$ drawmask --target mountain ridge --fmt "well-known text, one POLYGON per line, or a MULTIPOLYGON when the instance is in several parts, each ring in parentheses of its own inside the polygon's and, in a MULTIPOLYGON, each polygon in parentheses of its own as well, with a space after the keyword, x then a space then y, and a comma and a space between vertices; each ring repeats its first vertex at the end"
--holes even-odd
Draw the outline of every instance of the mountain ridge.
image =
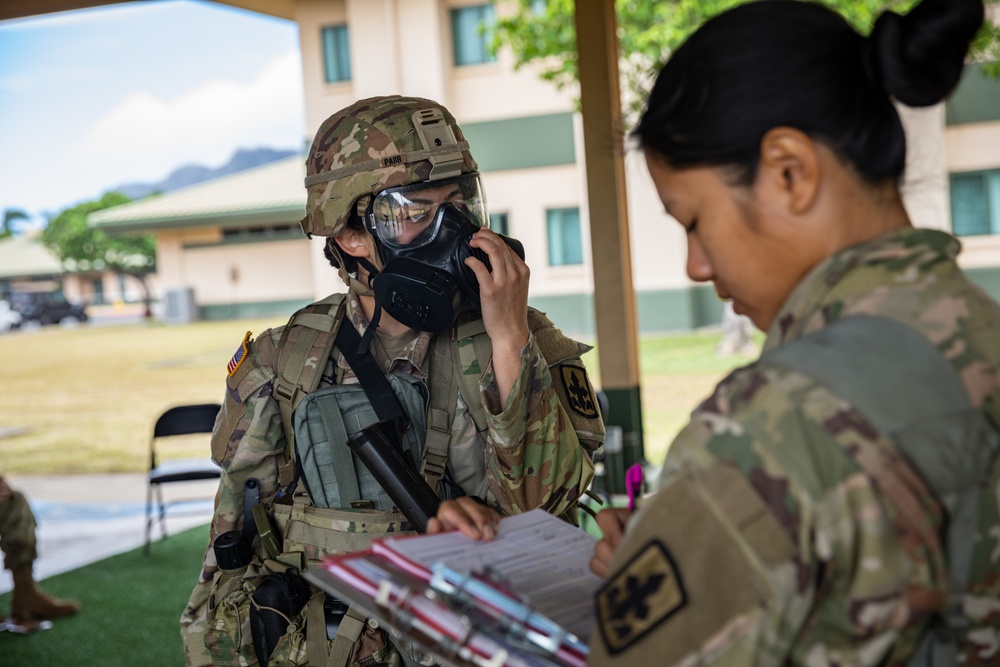
POLYGON ((301 151, 290 149, 277 149, 266 147, 237 149, 226 165, 214 169, 197 164, 182 165, 174 170, 164 179, 155 183, 130 183, 122 184, 110 189, 122 193, 134 201, 153 194, 171 191, 272 162, 298 154, 301 151))

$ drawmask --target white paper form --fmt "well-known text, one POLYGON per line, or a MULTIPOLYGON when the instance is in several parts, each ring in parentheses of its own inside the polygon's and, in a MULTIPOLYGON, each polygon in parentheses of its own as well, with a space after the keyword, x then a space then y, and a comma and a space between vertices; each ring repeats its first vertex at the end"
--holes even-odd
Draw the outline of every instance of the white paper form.
POLYGON ((588 642, 593 624, 594 593, 605 582, 590 571, 589 564, 597 539, 540 509, 501 519, 497 537, 491 542, 471 541, 457 532, 414 538, 391 538, 384 540, 385 545, 411 561, 429 566, 439 562, 460 572, 477 572, 489 567, 508 581, 512 589, 527 599, 534 610, 548 617, 575 635, 584 642, 588 642))

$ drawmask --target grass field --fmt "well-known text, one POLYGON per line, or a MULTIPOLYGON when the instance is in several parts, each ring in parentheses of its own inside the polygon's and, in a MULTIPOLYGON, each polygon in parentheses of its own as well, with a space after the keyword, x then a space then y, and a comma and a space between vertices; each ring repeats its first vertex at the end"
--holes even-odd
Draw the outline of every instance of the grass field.
MULTIPOLYGON (((53 595, 81 601, 81 612, 73 617, 56 620, 51 630, 26 636, 0 632, 0 665, 12 667, 73 665, 79 667, 177 667, 185 664, 178 622, 196 579, 207 538, 207 527, 202 526, 169 536, 168 540, 158 542, 147 557, 140 548, 44 580, 44 589, 53 595)), ((0 595, 0 611, 9 609, 11 593, 0 595)))
MULTIPOLYGON (((149 437, 154 419, 169 406, 222 400, 226 365, 247 330, 258 334, 262 329, 284 323, 285 317, 254 320, 203 322, 177 326, 141 323, 69 328, 51 327, 0 335, 0 429, 27 429, 23 434, 0 437, 0 471, 16 474, 53 474, 145 471, 149 437)), ((658 464, 673 436, 684 424, 691 410, 729 370, 750 360, 745 357, 716 358, 713 351, 720 335, 716 332, 646 338, 640 344, 645 441, 647 457, 658 464)), ((599 384, 596 350, 585 357, 595 383, 599 384)))

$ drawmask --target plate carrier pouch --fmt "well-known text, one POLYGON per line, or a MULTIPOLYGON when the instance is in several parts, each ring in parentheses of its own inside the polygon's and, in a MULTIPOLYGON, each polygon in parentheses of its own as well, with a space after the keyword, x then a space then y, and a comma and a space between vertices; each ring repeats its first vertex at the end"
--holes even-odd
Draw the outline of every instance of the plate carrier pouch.
MULTIPOLYGON (((844 317, 827 327, 764 355, 763 360, 813 377, 850 404, 895 444, 903 458, 934 496, 936 513, 897 513, 898 519, 914 535, 936 535, 947 566, 948 601, 945 609, 931 619, 916 650, 907 663, 909 667, 928 667, 982 664, 968 651, 970 634, 985 631, 993 637, 1000 628, 971 622, 963 610, 964 599, 976 584, 985 584, 990 575, 988 541, 975 539, 980 526, 995 522, 997 510, 992 494, 1000 485, 1000 424, 993 423, 974 406, 958 373, 937 347, 912 327, 886 318, 866 315, 844 317), (982 475, 978 484, 963 484, 949 475, 949 460, 958 458, 973 462, 982 475)), ((845 447, 847 453, 865 473, 886 489, 879 466, 845 447)))
MULTIPOLYGON (((388 493, 379 484, 371 472, 359 461, 346 444, 348 437, 380 421, 362 384, 345 384, 325 387, 308 394, 300 403, 293 416, 295 445, 295 455, 298 459, 301 478, 313 505, 325 508, 369 507, 380 510, 390 510, 394 505, 388 493)), ((427 389, 423 381, 406 374, 391 374, 387 378, 390 387, 398 399, 410 424, 403 434, 402 451, 415 467, 420 458, 426 433, 427 389)))
MULTIPOLYGON (((281 554, 263 554, 263 572, 301 572, 330 555, 367 549, 376 538, 404 534, 409 527, 401 513, 385 509, 393 504, 378 494, 373 499, 363 471, 357 477, 358 494, 333 459, 323 462, 336 479, 310 471, 299 469, 308 490, 296 490, 297 479, 296 453, 310 452, 317 443, 296 445, 303 434, 317 430, 318 408, 339 391, 356 386, 359 396, 365 395, 359 385, 339 385, 317 390, 327 360, 334 352, 334 344, 345 317, 345 294, 336 294, 298 310, 283 329, 278 343, 273 395, 278 404, 286 447, 278 457, 278 492, 267 508, 276 525, 281 554), (311 497, 310 492, 325 494, 326 500, 311 497), (340 507, 320 507, 327 502, 340 507)), ((460 394, 479 433, 485 437, 488 425, 478 381, 492 356, 492 345, 479 316, 464 313, 450 330, 432 338, 426 387, 405 375, 388 377, 392 387, 409 414, 415 395, 428 391, 425 425, 416 417, 404 436, 405 448, 419 465, 419 472, 440 497, 446 486, 442 484, 447 468, 449 442, 460 394), (422 448, 410 440, 419 441, 421 428, 427 429, 422 448)), ((314 589, 310 600, 289 626, 289 632, 272 654, 269 665, 312 665, 330 667, 346 667, 357 649, 375 663, 409 661, 409 657, 396 653, 375 621, 352 607, 343 617, 332 645, 328 640, 323 610, 325 594, 314 589)), ((545 361, 550 367, 578 356, 591 348, 577 343, 571 346, 553 344, 545 361)), ((562 337, 542 312, 528 308, 528 324, 532 333, 547 329, 562 337)), ((575 522, 575 505, 563 516, 575 522)), ((361 429, 346 424, 343 429, 347 435, 361 429)))

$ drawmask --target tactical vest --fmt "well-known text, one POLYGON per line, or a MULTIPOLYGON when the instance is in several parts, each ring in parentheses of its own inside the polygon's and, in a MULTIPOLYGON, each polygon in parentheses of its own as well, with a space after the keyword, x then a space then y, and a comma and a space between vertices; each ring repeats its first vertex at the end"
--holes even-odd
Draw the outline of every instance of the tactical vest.
MULTIPOLYGON (((272 572, 290 569, 300 572, 328 555, 367 549, 374 539, 403 532, 405 518, 398 512, 346 506, 337 508, 317 508, 301 484, 296 485, 296 411, 318 386, 327 361, 333 352, 335 339, 345 316, 344 295, 337 294, 303 308, 292 315, 277 344, 273 395, 278 403, 286 447, 278 459, 279 492, 269 508, 280 538, 280 553, 262 553, 263 569, 272 572)), ((426 438, 420 453, 419 473, 440 496, 448 462, 451 431, 460 394, 479 435, 485 438, 489 426, 480 394, 479 379, 492 356, 492 345, 481 319, 469 316, 460 319, 449 332, 435 336, 430 345, 428 377, 429 401, 426 417, 426 438)), ((280 649, 279 664, 299 665, 307 654, 310 666, 342 667, 350 661, 356 646, 379 662, 385 659, 409 661, 405 656, 394 657, 392 646, 378 644, 385 639, 372 620, 352 608, 342 619, 333 645, 328 644, 323 609, 325 594, 315 594, 295 619, 290 619, 289 638, 280 649)), ((551 345, 538 341, 549 366, 576 357, 587 348, 570 350, 564 345, 551 345)), ((545 337, 540 330, 556 331, 544 314, 528 308, 529 330, 545 337)), ((240 653, 243 638, 233 640, 233 652, 240 653)), ((239 626, 245 623, 238 619, 232 622, 239 626)), ((360 480, 357 487, 360 491, 365 482, 360 480)), ((259 581, 260 568, 253 571, 259 581)), ((246 585, 248 595, 253 584, 246 585)))
MULTIPOLYGON (((997 565, 981 535, 997 523, 996 491, 1000 486, 1000 425, 990 422, 982 411, 975 408, 959 375, 935 345, 911 327, 889 319, 871 316, 851 316, 840 320, 826 328, 765 355, 762 360, 812 376, 857 409, 884 435, 888 436, 933 495, 939 507, 915 514, 896 510, 897 520, 913 535, 927 535, 933 552, 935 540, 940 544, 939 555, 947 568, 947 581, 939 582, 948 592, 948 605, 931 620, 920 644, 907 663, 910 667, 927 667, 988 664, 997 658, 976 656, 974 634, 996 637, 1000 631, 995 622, 974 618, 966 602, 996 588, 997 565), (957 472, 952 460, 967 462, 962 467, 979 471, 979 478, 971 481, 957 472)), ((857 464, 883 488, 880 480, 887 474, 884 468, 847 450, 857 464)))

